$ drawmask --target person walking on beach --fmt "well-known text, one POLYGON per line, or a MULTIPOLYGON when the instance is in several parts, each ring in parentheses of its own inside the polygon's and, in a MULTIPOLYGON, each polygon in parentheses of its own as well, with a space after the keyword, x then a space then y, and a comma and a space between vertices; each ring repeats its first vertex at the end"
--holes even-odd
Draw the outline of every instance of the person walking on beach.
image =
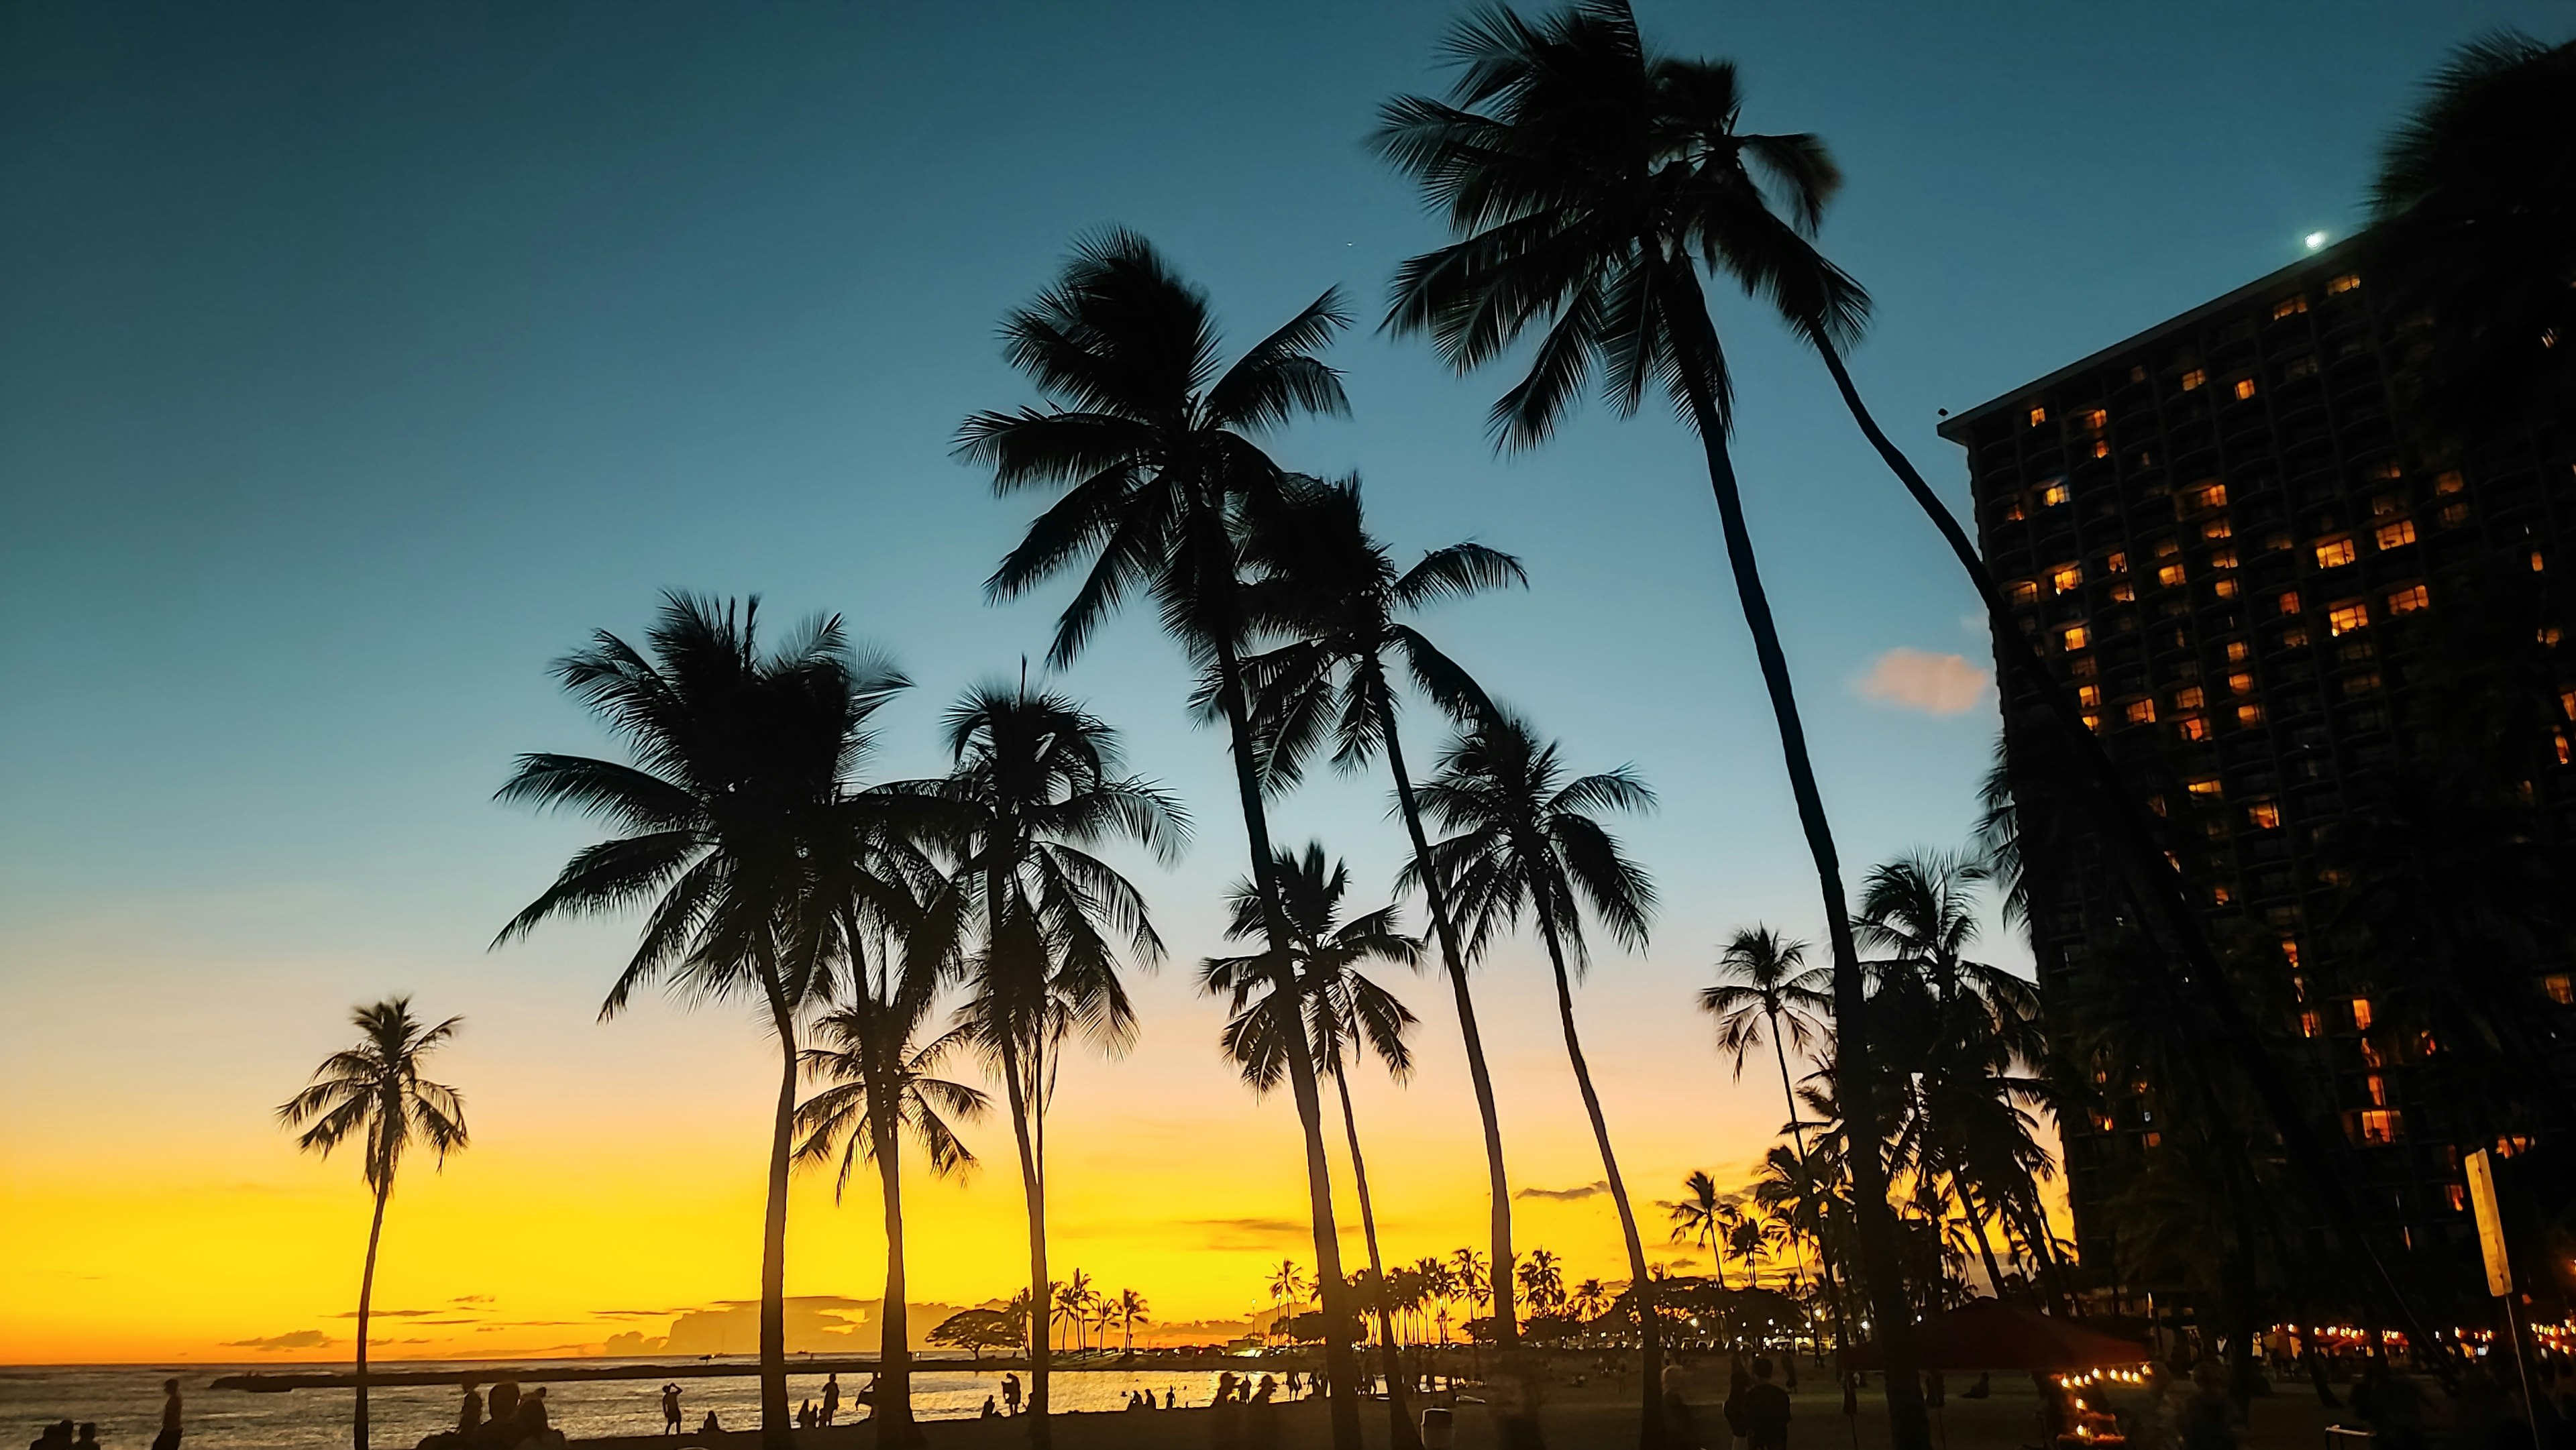
POLYGON ((837 1373, 827 1375, 827 1383, 823 1389, 820 1410, 820 1424, 827 1427, 834 1423, 841 1400, 841 1391, 837 1381, 837 1373))
POLYGON ((179 1382, 176 1378, 165 1379, 163 1387, 165 1396, 160 1430, 152 1443, 152 1450, 179 1450, 183 1436, 182 1403, 179 1382))
POLYGON ((683 1433, 683 1414, 681 1404, 682 1390, 675 1382, 666 1382, 661 1391, 660 1402, 664 1420, 664 1434, 677 1437, 683 1433))
POLYGON ((1775 1366, 1767 1356, 1756 1356, 1752 1362, 1753 1384, 1744 1391, 1736 1415, 1749 1450, 1786 1450, 1792 1404, 1786 1391, 1773 1381, 1775 1366))

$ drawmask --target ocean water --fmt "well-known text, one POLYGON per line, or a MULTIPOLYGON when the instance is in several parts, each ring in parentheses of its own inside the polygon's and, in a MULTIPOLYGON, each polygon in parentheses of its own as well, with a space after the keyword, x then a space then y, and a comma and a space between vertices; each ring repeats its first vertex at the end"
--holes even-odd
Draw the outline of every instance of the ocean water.
MULTIPOLYGON (((287 1368, 272 1362, 264 1365, 0 1367, 0 1447, 34 1439, 44 1425, 63 1419, 97 1422, 101 1444, 131 1450, 148 1446, 158 1427, 163 1379, 181 1379, 188 1450, 338 1450, 348 1444, 353 1393, 344 1389, 257 1393, 208 1388, 218 1376, 247 1370, 287 1368)), ((552 1424, 573 1438, 660 1432, 659 1378, 550 1384, 546 1394, 552 1424)), ((1059 1370, 1050 1381, 1055 1408, 1061 1412, 1118 1410, 1132 1391, 1175 1392, 1180 1405, 1209 1403, 1217 1375, 1212 1371, 1059 1370)), ((460 1391, 453 1385, 376 1387, 370 1393, 371 1439, 378 1447, 399 1450, 454 1424, 460 1391)), ((972 1418, 989 1394, 999 1403, 1001 1374, 935 1363, 914 1373, 914 1413, 923 1418, 972 1418)), ((747 1360, 739 1377, 680 1379, 685 1425, 693 1431, 711 1409, 728 1430, 757 1425, 757 1381, 747 1360)), ((821 1397, 824 1375, 790 1373, 790 1405, 821 1397)), ((866 1375, 844 1375, 844 1423, 852 1417, 846 1396, 866 1383, 866 1375)), ((457 1367, 384 1361, 382 1369, 457 1367)), ((539 1368, 545 1361, 520 1361, 508 1368, 539 1368)), ((620 1361, 591 1359, 556 1363, 594 1365, 620 1361)))

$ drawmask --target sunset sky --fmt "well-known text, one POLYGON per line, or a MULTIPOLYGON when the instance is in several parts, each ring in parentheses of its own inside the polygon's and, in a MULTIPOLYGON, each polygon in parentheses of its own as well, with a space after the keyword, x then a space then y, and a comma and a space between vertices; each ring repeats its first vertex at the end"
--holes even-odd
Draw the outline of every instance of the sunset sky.
MULTIPOLYGON (((1649 952, 1600 951, 1579 1006, 1630 1184, 1651 1201, 1699 1166, 1740 1184, 1783 1120, 1775 1078, 1730 1079, 1691 1000, 1727 930, 1759 920, 1809 936, 1819 915, 1694 444, 1658 404, 1626 423, 1590 407, 1543 451, 1497 459, 1482 424, 1505 374, 1453 378, 1426 347, 1373 332, 1389 269, 1440 233, 1362 143, 1383 97, 1443 84, 1433 60, 1454 0, 1288 5, 11 6, 0 14, 0 963, 0 1362, 345 1357, 366 1217, 355 1162, 299 1158, 271 1112, 350 1031, 348 1008, 398 990, 467 1024, 436 1073, 466 1093, 475 1145, 441 1174, 415 1163, 395 1197, 377 1295, 389 1355, 584 1352, 753 1295, 772 1048, 748 1011, 647 1000, 608 1024, 593 1019, 634 923, 553 926, 496 953, 486 943, 590 832, 491 802, 515 752, 605 748, 545 667, 596 627, 639 633, 661 589, 761 595, 778 621, 837 610, 918 682, 887 714, 879 779, 935 772, 934 720, 961 687, 1042 653, 1061 590, 991 608, 980 583, 1030 514, 947 453, 966 413, 1033 397, 997 353, 995 323, 1048 280, 1073 236, 1113 221, 1143 231, 1209 290, 1238 347, 1337 284, 1364 323, 1335 349, 1356 413, 1278 437, 1282 463, 1365 480, 1373 524, 1404 554, 1469 536, 1523 556, 1534 587, 1436 615, 1437 636, 1588 769, 1632 763, 1663 807, 1619 828, 1666 900, 1649 952)), ((1853 366, 1893 435, 1956 497, 1965 480, 1933 422, 2291 260, 2306 233, 2352 227, 2376 140, 2447 46, 2504 22, 2555 36, 2565 10, 2535 3, 1642 4, 1663 46, 1741 61, 1751 130, 1821 132, 1849 177, 1823 242, 1877 297, 1877 323, 1853 366)), ((1198 841, 1177 868, 1121 857, 1150 892, 1174 959, 1137 986, 1144 1036, 1124 1060, 1069 1063, 1052 1123, 1055 1264, 1148 1295, 1160 1320, 1233 1318, 1261 1306, 1263 1265, 1311 1256, 1293 1111, 1254 1099, 1217 1060, 1218 1008, 1190 985, 1243 856, 1220 739, 1186 719, 1179 658, 1141 611, 1118 620, 1059 682, 1123 729, 1134 763, 1191 805, 1198 841)), ((1966 837, 1995 726, 1973 596, 1841 413, 1823 371, 1739 298, 1725 297, 1746 490, 1848 869, 1966 837)), ((1625 1277, 1534 944, 1507 944, 1480 971, 1525 1246, 1564 1254, 1575 1276, 1625 1277)), ((1415 1080, 1358 1089, 1384 1238, 1400 1262, 1477 1239, 1485 1184, 1453 1017, 1434 982, 1397 978, 1423 1020, 1415 1080)), ((911 1192, 914 1297, 963 1305, 1010 1293, 1023 1241, 1005 1128, 969 1133, 993 1166, 911 1192)), ((796 1190, 789 1292, 873 1300, 883 1263, 871 1188, 838 1209, 822 1178, 796 1190)), ((1399 860, 1379 781, 1321 779, 1277 807, 1276 834, 1346 855, 1375 906, 1399 860)))

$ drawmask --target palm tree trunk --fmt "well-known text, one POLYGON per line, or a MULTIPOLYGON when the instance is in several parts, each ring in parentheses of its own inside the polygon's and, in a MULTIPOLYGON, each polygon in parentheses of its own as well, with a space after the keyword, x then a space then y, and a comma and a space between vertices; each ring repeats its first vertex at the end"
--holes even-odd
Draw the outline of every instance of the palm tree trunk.
POLYGON ((881 1309, 880 1363, 873 1412, 878 1447, 918 1446, 923 1437, 912 1416, 905 1243, 900 1176, 900 1142, 894 1104, 886 1093, 870 1093, 869 1118, 880 1175, 887 1257, 884 1297, 881 1309))
POLYGON ((1615 1156, 1605 1118, 1579 1040, 1564 951, 1547 903, 1539 902, 1536 913, 1552 965, 1565 1046, 1599 1152, 1628 1257, 1641 1333, 1641 1387, 1643 1407, 1640 1431, 1640 1450, 1660 1450, 1666 1440, 1660 1393, 1661 1350, 1659 1313, 1652 1300, 1641 1236, 1615 1156))
POLYGON ((1049 1322, 1052 1312, 1045 1227, 1044 1189, 1037 1169, 1030 1128, 1028 1095, 1018 1061, 1005 1062, 1003 1073, 1022 1180, 1026 1208, 1030 1273, 1030 1310, 1025 1328, 1031 1387, 1026 1405, 1029 1441, 1034 1450, 1045 1450, 1052 1443, 1048 1426, 1049 1322))
POLYGON ((2001 1271, 1984 1222, 1984 1210, 1966 1184, 1959 1182, 1954 1174, 1953 1188, 1967 1218, 1984 1267, 1989 1277, 1990 1292, 2000 1301, 2002 1295, 2001 1271))
POLYGON ((759 1324, 759 1367, 762 1443, 769 1450, 791 1450, 794 1426, 788 1404, 784 1336, 784 1261, 793 1122, 799 1077, 799 1056, 791 1011, 773 979, 767 993, 782 1054, 782 1074, 775 1108, 763 1230, 759 1324))
MULTIPOLYGON (((2296 1094, 2257 1034, 2222 971, 2201 919, 2190 905, 2178 873, 2167 861, 2131 790, 2094 732, 2083 724, 2079 705, 2012 621, 1996 581, 1963 528, 1904 453, 1889 440, 1862 400, 1836 348, 1819 336, 1813 340, 1856 424, 1934 526, 1968 574, 1988 613, 1999 662, 2043 701, 2093 778, 2105 818, 2121 849, 2115 852, 2141 906, 2159 918, 2186 961, 2188 985, 2213 1018, 2224 1046, 2219 1056, 2242 1069, 2295 1167, 2347 1242, 2358 1247, 2370 1265, 2378 1287, 2422 1342, 2434 1342, 2357 1217, 2343 1173, 2315 1131, 2296 1094)), ((2202 1073, 2195 1076, 2212 1125, 2227 1121, 2202 1073)), ((2149 952, 2140 959, 2147 971, 2163 974, 2149 952)), ((2007 712, 2013 700, 2012 680, 2002 681, 2007 712)))
POLYGON ((1374 1297, 1381 1344, 1381 1359, 1387 1390, 1390 1421, 1390 1444, 1397 1450, 1411 1450, 1421 1442, 1410 1417, 1393 1320, 1388 1303, 1389 1287, 1383 1264, 1374 1220, 1373 1203, 1365 1170, 1350 1093, 1345 1075, 1336 1071, 1334 1078, 1354 1172, 1355 1188, 1363 1220, 1364 1237, 1376 1290, 1374 1297))
POLYGON ((369 1414, 368 1342, 373 1280, 391 1182, 389 1172, 377 1186, 357 1312, 354 1357, 354 1404, 353 1443, 356 1450, 369 1450, 370 1419, 369 1414))
MULTIPOLYGON (((1356 1398, 1357 1360, 1341 1330, 1350 1320, 1331 1191, 1316 1067, 1303 1032, 1283 1033, 1291 1086, 1304 1137, 1312 1230, 1325 1332, 1324 1355, 1330 1402, 1328 1407, 1334 1450, 1360 1450, 1361 1434, 1356 1398)), ((1299 986, 1287 962, 1288 932, 1284 918, 1236 649, 1229 629, 1219 629, 1215 642, 1221 702, 1226 717, 1240 800, 1268 944, 1274 961, 1275 987, 1289 1003, 1299 1000, 1299 986)))
POLYGON ((1448 909, 1446 887, 1434 870, 1429 845, 1404 759, 1395 714, 1386 691, 1377 691, 1377 708, 1389 765, 1446 975, 1451 985, 1482 1129, 1488 1177, 1491 1253, 1497 1286, 1493 1298, 1492 1322, 1496 1351, 1507 1354, 1519 1346, 1511 1278, 1513 1271, 1510 1196, 1495 1096, 1453 918, 1448 909))
POLYGON ((1824 811, 1777 628, 1762 584, 1725 435, 1703 371, 1688 369, 1685 391, 1703 446, 1731 569, 1778 727, 1784 759, 1819 884, 1833 958, 1833 995, 1838 1023, 1836 1084, 1853 1143, 1846 1166, 1854 1188, 1856 1229, 1862 1273, 1886 1367, 1884 1381, 1893 1450, 1931 1450, 1931 1432, 1916 1371, 1911 1310, 1895 1251, 1896 1230, 1880 1154, 1875 1069, 1865 1030, 1865 991, 1830 823, 1824 811))

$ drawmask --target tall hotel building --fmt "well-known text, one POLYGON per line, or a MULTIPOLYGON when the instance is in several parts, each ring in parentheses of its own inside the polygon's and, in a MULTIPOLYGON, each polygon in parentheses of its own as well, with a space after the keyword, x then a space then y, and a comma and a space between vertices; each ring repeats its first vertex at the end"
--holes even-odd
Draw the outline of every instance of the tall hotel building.
MULTIPOLYGON (((2441 1281, 2475 1284, 2475 1238, 2463 1206, 2462 1133, 2373 1025, 2372 1005, 2337 963, 2336 913, 2349 895, 2332 861, 2335 832, 2404 758, 2426 640, 2470 597, 2545 597, 2576 562, 2576 417, 2531 417, 2481 440, 2461 458, 2427 459, 2394 423, 2392 364, 2407 331, 2345 245, 2275 273, 1950 419, 1939 431, 1968 452, 1978 540, 2021 628, 2078 688, 2086 716, 2169 828, 2196 843, 2192 875, 2215 935, 2275 979, 2253 997, 2298 1078, 2337 1110, 2339 1147, 2366 1221, 2441 1281)), ((2031 861, 2032 942, 2051 997, 2075 994, 2116 945, 2113 898, 2089 847, 2031 861)), ((2145 1102, 2108 1081, 2100 1111, 2070 1112, 2063 1125, 2078 1240, 2090 1265, 2113 1261, 2101 1206, 2159 1139, 2145 1102)), ((2576 838, 2576 768, 2566 764, 2576 695, 2560 694, 2554 722, 2531 716, 2529 794, 2549 831, 2576 838)), ((2564 964, 2531 963, 2537 1005, 2575 1000, 2564 964)), ((2036 724, 2008 728, 2007 749, 2022 757, 2036 724)), ((2576 684, 2576 660, 2559 659, 2555 691, 2576 684)), ((2541 644, 2567 625, 2542 610, 2541 644)))

